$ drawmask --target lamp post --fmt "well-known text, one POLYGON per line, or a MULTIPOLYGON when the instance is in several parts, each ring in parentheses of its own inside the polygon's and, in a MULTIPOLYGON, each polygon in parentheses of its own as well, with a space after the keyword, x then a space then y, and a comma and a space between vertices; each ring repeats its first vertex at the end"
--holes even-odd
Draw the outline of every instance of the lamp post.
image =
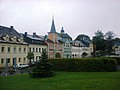
POLYGON ((6 77, 8 73, 8 58, 6 58, 6 63, 5 72, 6 77))

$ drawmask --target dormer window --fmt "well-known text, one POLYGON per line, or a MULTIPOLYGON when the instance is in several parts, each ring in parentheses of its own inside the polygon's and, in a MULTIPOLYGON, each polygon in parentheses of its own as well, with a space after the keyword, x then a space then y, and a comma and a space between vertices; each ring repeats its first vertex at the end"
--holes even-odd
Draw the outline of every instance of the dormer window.
POLYGON ((10 39, 14 42, 16 42, 16 36, 12 37, 10 39))
POLYGON ((7 38, 4 40, 9 41, 9 36, 7 34, 5 38, 7 38))
POLYGON ((22 37, 20 42, 22 43, 23 42, 23 38, 22 37))
POLYGON ((14 36, 13 41, 16 42, 16 37, 15 38, 14 36))
POLYGON ((23 38, 19 38, 18 40, 21 44, 23 42, 23 38))

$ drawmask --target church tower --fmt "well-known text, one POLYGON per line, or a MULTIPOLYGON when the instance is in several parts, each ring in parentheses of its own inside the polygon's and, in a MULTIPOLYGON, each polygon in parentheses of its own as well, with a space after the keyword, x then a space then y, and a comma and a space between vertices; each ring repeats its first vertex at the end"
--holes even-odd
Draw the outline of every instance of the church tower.
POLYGON ((48 32, 48 39, 53 40, 51 41, 56 42, 58 37, 58 32, 57 34, 54 22, 54 18, 52 18, 52 23, 50 32, 48 32))

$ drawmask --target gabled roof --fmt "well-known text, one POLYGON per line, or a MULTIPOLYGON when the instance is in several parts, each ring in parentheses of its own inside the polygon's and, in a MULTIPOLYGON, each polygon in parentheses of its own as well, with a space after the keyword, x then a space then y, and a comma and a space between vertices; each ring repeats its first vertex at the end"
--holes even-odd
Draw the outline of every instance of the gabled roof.
POLYGON ((21 36, 13 27, 12 25, 9 29, 9 27, 0 26, 0 36, 6 36, 7 35, 11 37, 16 36, 17 38, 21 38, 21 36))

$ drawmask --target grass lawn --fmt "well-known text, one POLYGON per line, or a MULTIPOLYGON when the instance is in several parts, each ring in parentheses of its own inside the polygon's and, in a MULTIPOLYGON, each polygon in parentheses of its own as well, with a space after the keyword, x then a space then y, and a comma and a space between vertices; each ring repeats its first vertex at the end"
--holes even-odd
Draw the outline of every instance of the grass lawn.
POLYGON ((16 75, 14 76, 0 77, 0 90, 120 90, 120 72, 56 72, 56 75, 54 77, 44 78, 32 78, 27 74, 16 75))

